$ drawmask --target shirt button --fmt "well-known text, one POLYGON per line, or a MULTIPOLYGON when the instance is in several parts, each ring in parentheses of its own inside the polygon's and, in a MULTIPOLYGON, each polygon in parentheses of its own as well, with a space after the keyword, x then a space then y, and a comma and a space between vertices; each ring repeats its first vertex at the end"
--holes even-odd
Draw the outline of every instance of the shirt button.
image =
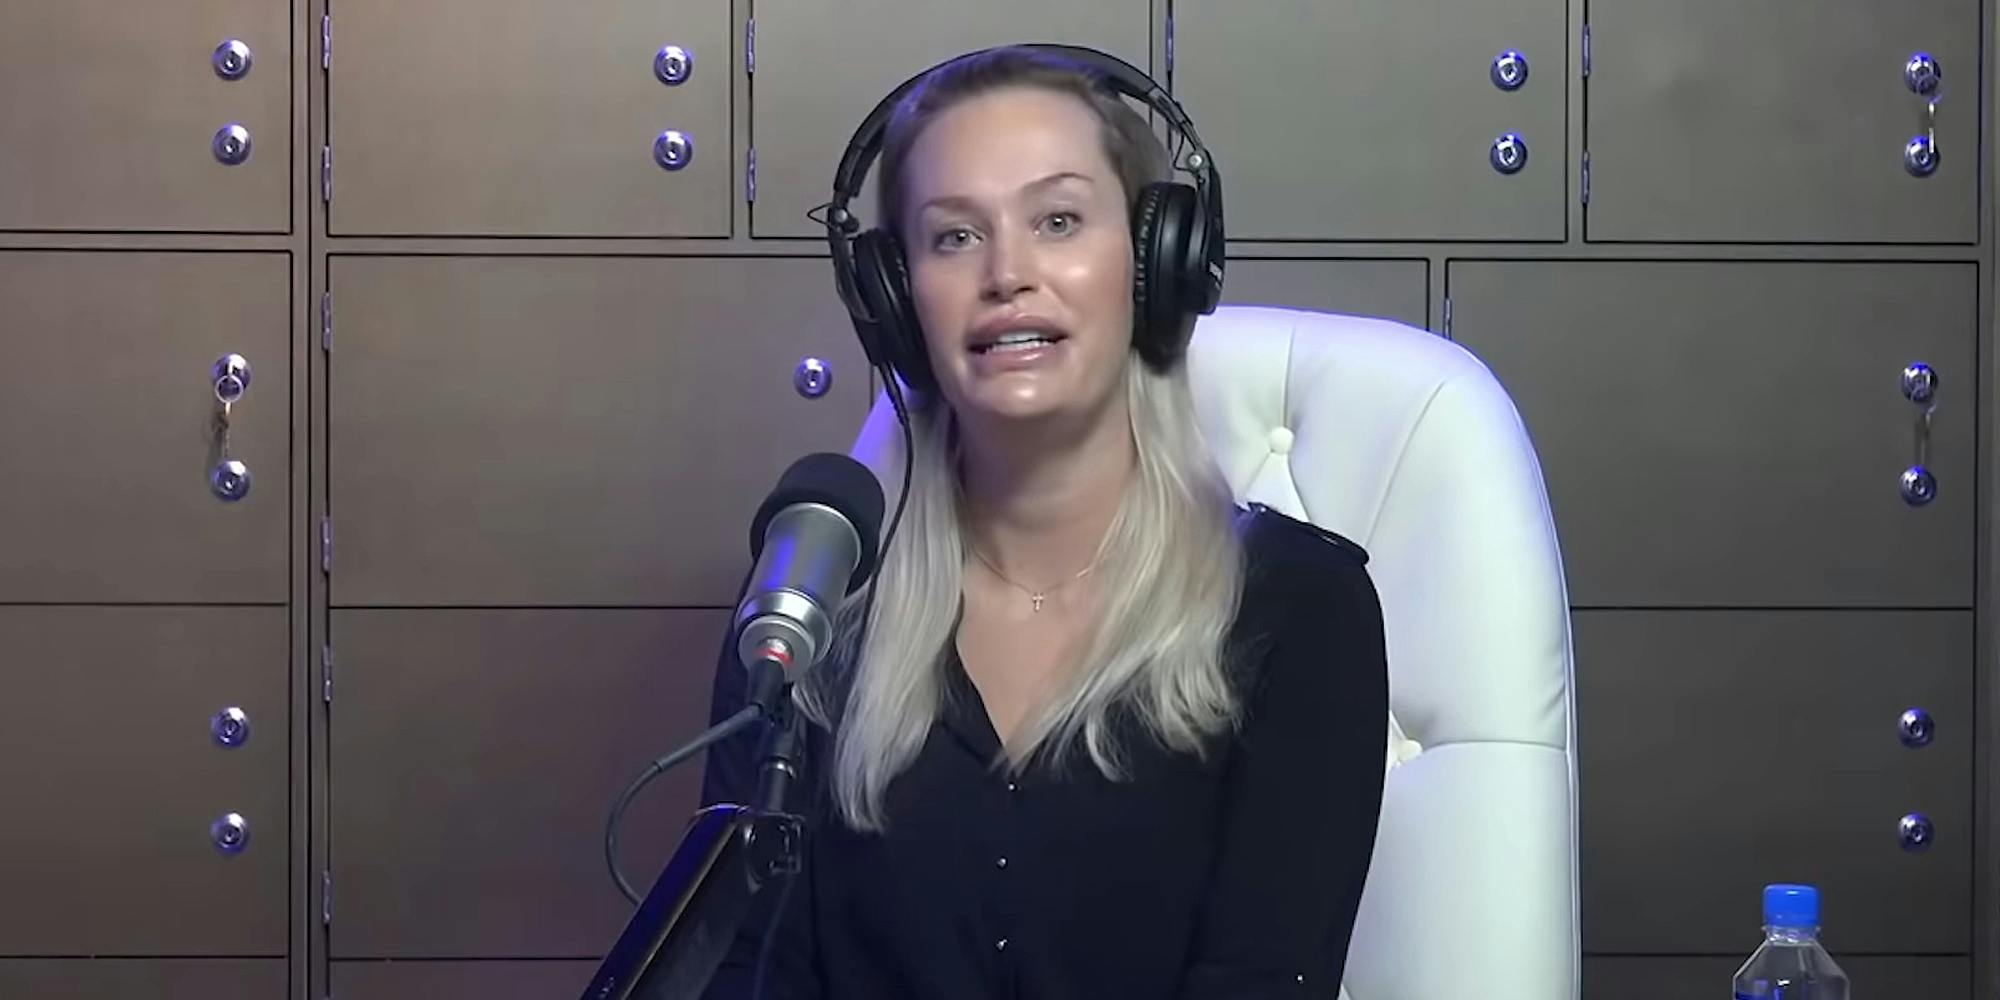
POLYGON ((1016 783, 1012 781, 1007 783, 1006 788, 1010 793, 1018 791, 1018 787, 1016 783))
POLYGON ((1008 939, 1004 938, 1000 938, 995 945, 996 951, 1004 951, 1008 944, 1008 939))
POLYGON ((996 864, 998 868, 1003 869, 1007 868, 1009 862, 1005 856, 1002 856, 997 859, 996 864))

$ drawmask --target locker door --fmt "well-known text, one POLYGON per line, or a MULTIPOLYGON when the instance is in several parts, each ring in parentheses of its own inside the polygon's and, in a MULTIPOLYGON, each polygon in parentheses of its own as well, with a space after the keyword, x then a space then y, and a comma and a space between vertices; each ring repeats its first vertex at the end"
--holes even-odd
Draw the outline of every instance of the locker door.
POLYGON ((281 602, 288 599, 286 535, 290 500, 291 371, 290 262, 278 253, 72 251, 0 251, 0 297, 8 320, 0 351, 9 386, 0 396, 0 465, 33 486, 0 491, 0 602, 100 602, 127 601, 281 602), (233 354, 248 363, 247 383, 230 405, 224 434, 215 365, 233 354))
POLYGON ((1586 230, 1592 241, 1683 241, 1809 243, 1973 243, 1978 233, 1980 3, 1975 0, 1809 0, 1746 4, 1735 0, 1590 0, 1591 64, 1584 91, 1591 181, 1586 230), (1921 53, 1942 73, 1934 123, 1928 113, 1929 97, 1913 89, 1905 71, 1921 53), (1906 147, 1921 134, 1940 156, 1931 172, 1919 175, 1905 166, 1906 147))
POLYGON ((1473 4, 1426 0, 1335 6, 1291 0, 1182 0, 1174 11, 1174 90, 1215 155, 1227 190, 1228 232, 1232 239, 1378 241, 1441 240, 1563 240, 1569 154, 1565 132, 1566 14, 1562 0, 1514 0, 1473 4))
POLYGON ((0 726, 14 751, 0 755, 0 787, 8 788, 8 806, 0 815, 0 854, 5 860, 7 892, 0 894, 0 956, 279 957, 288 953, 291 845, 288 621, 284 607, 133 607, 0 605, 0 673, 8 695, 0 700, 0 726))
POLYGON ((1756 945, 1764 884, 1795 881, 1819 885, 1830 947, 1874 954, 1964 954, 1970 951, 1973 830, 1971 797, 1975 734, 1973 619, 1970 611, 1672 610, 1580 610, 1575 615, 1585 951, 1621 955, 1747 955, 1756 945), (1902 718, 1910 710, 1927 713, 1930 741, 1905 743, 1902 718), (1931 832, 1927 842, 1905 842, 1904 818, 1921 817, 1931 832))
POLYGON ((1454 337, 1485 359, 1517 399, 1541 456, 1564 549, 1571 598, 1578 606, 1967 607, 1973 601, 1974 421, 1980 386, 1974 359, 1976 301, 1974 268, 1968 264, 1766 261, 1453 261, 1448 270, 1454 337), (1925 409, 1902 394, 1905 368, 1927 364, 1941 379, 1926 432, 1925 409), (1920 464, 1936 481, 1931 499, 1903 496, 1903 474, 1920 464))
POLYGON ((393 0, 331 0, 333 45, 328 84, 333 177, 327 224, 332 235, 423 235, 720 237, 729 235, 735 169, 730 130, 732 62, 728 4, 691 1, 554 4, 522 0, 410 3, 393 0))
POLYGON ((226 233, 290 232, 293 133, 290 4, 280 0, 217 0, 201 3, 130 3, 119 0, 8 0, 0 9, 0 167, 0 230, 226 233))

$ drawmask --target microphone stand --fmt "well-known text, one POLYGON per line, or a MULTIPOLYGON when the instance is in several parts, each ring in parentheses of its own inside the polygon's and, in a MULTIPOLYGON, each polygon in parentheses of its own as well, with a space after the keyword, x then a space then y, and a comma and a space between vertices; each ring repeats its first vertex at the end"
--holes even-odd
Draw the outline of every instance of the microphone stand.
POLYGON ((760 783, 753 806, 721 803, 697 811, 676 850, 582 994, 580 1000, 697 1000, 707 987, 762 890, 800 871, 804 818, 785 810, 785 796, 801 776, 805 720, 791 703, 782 660, 766 656, 752 666, 750 706, 742 714, 758 712, 767 724, 759 760, 760 783))

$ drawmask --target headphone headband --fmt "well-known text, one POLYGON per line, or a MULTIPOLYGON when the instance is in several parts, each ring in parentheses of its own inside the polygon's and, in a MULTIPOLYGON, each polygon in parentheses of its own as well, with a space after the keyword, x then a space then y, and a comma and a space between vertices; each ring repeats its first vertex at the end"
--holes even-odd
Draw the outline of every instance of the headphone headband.
MULTIPOLYGON (((1222 221, 1222 195, 1219 174, 1212 157, 1182 106, 1150 76, 1119 57, 1094 48, 1060 43, 1022 43, 981 49, 944 60, 908 78, 877 103, 853 134, 837 167, 825 222, 828 243, 836 264, 836 288, 853 318, 867 322, 878 322, 866 310, 852 282, 853 260, 850 238, 860 227, 847 205, 858 194, 863 175, 879 153, 884 132, 900 101, 926 77, 946 65, 1002 49, 1026 50, 1061 55, 1097 71, 1118 92, 1146 103, 1187 139, 1192 149, 1187 164, 1212 224, 1219 228, 1222 221)), ((1219 285, 1221 263, 1211 260, 1207 265, 1219 285)), ((1222 251, 1218 238, 1214 251, 1222 251)))

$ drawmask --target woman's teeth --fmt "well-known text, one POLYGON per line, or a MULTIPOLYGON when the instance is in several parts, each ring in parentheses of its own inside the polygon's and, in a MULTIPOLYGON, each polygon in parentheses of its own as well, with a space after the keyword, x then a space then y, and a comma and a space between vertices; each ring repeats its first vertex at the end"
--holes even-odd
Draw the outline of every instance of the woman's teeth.
POLYGON ((996 342, 977 349, 978 353, 1000 352, 1024 350, 1055 343, 1057 339, 1046 334, 1005 334, 996 342))
POLYGON ((988 350, 992 352, 1003 352, 1023 350, 1054 343, 1053 339, 1045 338, 1036 338, 1016 341, 1004 341, 991 346, 988 350))

